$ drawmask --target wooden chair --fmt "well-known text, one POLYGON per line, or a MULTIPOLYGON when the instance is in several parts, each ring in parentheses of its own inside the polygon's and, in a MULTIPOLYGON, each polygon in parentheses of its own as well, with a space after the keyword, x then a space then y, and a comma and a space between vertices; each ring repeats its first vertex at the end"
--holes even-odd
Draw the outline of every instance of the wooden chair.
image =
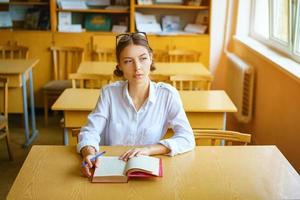
POLYGON ((150 74, 150 79, 155 82, 163 82, 170 83, 170 76, 158 74, 150 74))
POLYGON ((239 144, 246 145, 251 142, 251 135, 234 131, 216 130, 209 130, 193 129, 196 145, 199 145, 202 139, 203 140, 210 140, 210 145, 214 146, 219 145, 222 143, 219 141, 223 140, 225 141, 225 145, 239 144))
POLYGON ((96 88, 100 88, 107 84, 109 84, 112 78, 111 79, 111 75, 104 75, 90 74, 86 74, 73 73, 69 74, 69 79, 71 79, 72 83, 72 88, 92 88, 90 89, 96 88))
POLYGON ((212 76, 206 75, 175 75, 170 77, 170 81, 172 82, 173 86, 179 90, 210 90, 212 81, 213 80, 212 76))
POLYGON ((191 50, 177 49, 173 49, 175 50, 170 50, 168 51, 169 61, 172 62, 200 62, 201 52, 199 52, 191 50))
POLYGON ((77 69, 84 56, 84 49, 79 47, 51 47, 50 49, 52 53, 53 63, 53 80, 49 82, 43 87, 44 101, 44 112, 45 124, 49 123, 48 122, 48 112, 49 100, 54 100, 67 88, 71 88, 72 86, 71 80, 68 80, 68 75, 77 71, 77 69))
POLYGON ((71 132, 72 137, 76 137, 77 143, 78 141, 78 136, 80 132, 81 128, 73 128, 72 127, 71 132))
POLYGON ((114 49, 102 48, 96 48, 98 49, 94 49, 92 53, 93 53, 93 60, 98 61, 113 61, 117 60, 115 58, 115 51, 114 49))
POLYGON ((1 89, 4 94, 2 95, 3 99, 0 101, 2 105, 1 105, 3 109, 3 115, 0 114, 0 139, 5 139, 8 151, 10 161, 11 160, 13 160, 13 155, 11 150, 9 134, 8 121, 8 79, 3 77, 0 77, 0 87, 2 87, 1 89))
POLYGON ((3 45, 5 46, 0 46, 0 59, 28 59, 29 55, 29 50, 28 48, 24 46, 12 45, 3 45))

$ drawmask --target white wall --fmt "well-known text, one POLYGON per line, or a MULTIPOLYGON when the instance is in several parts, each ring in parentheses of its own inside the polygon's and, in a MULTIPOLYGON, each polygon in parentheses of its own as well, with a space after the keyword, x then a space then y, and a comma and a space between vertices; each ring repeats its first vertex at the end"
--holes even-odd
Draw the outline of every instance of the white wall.
POLYGON ((224 80, 222 74, 224 74, 224 67, 222 67, 225 63, 223 51, 225 25, 226 23, 226 9, 227 1, 230 1, 228 0, 212 0, 211 3, 211 19, 210 40, 210 70, 214 75, 218 77, 218 79, 215 79, 213 85, 212 84, 213 89, 224 89, 224 80))

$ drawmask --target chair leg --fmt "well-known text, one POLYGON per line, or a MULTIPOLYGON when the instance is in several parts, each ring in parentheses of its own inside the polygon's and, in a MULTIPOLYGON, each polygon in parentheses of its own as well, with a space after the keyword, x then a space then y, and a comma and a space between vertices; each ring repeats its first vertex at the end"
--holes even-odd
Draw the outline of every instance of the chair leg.
POLYGON ((44 91, 44 122, 46 126, 48 123, 48 96, 44 91))
POLYGON ((6 136, 6 143, 8 151, 9 157, 9 158, 12 162, 14 159, 14 157, 11 150, 12 150, 9 137, 9 131, 7 127, 6 129, 6 133, 7 131, 6 136))

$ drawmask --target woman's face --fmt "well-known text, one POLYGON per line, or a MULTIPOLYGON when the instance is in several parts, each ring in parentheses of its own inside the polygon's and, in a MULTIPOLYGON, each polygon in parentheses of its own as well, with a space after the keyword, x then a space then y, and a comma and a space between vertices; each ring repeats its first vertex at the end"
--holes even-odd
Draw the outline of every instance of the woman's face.
POLYGON ((123 49, 123 50, 120 55, 119 68, 123 72, 125 79, 126 79, 131 83, 144 83, 148 81, 149 77, 150 69, 152 62, 152 56, 144 46, 136 45, 132 44, 123 49))

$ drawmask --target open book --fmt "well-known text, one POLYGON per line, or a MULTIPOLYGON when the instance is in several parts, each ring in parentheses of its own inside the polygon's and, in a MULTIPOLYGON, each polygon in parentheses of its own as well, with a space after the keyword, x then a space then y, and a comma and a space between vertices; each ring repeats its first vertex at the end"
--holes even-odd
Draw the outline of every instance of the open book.
POLYGON ((93 175, 92 182, 128 182, 129 177, 162 177, 162 162, 160 158, 158 158, 147 156, 142 156, 134 157, 130 159, 126 162, 122 160, 119 160, 119 157, 114 157, 104 156, 100 158, 100 167, 96 168, 93 175))

